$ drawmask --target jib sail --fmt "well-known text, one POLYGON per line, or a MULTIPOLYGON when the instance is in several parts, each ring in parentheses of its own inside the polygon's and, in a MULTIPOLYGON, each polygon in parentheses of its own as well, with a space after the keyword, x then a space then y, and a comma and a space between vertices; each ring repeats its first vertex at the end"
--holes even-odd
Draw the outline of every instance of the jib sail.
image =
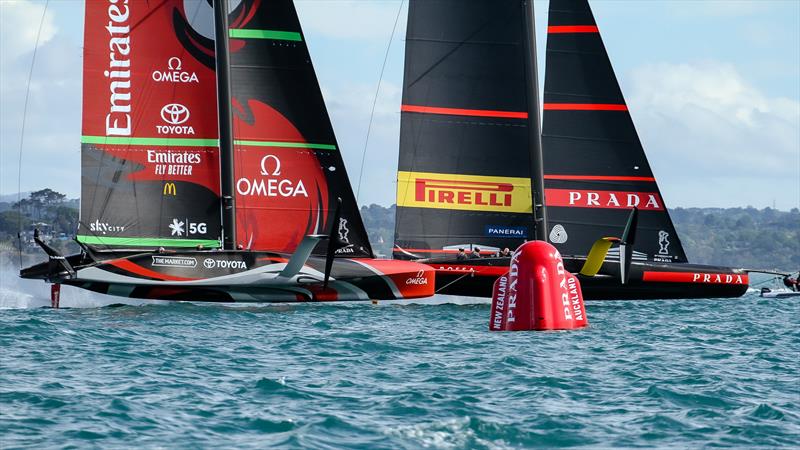
POLYGON ((202 14, 209 4, 204 0, 168 0, 157 2, 94 0, 86 2, 84 52, 81 199, 81 217, 77 239, 93 249, 219 246, 220 219, 219 208, 219 182, 215 74, 202 60, 207 54, 196 54, 189 46, 194 42, 208 40, 208 30, 213 30, 212 16, 202 14))
MULTIPOLYGON (((291 0, 242 1, 230 17, 231 79, 233 99, 234 177, 236 196, 237 239, 244 248, 292 252, 306 234, 326 233, 333 226, 339 242, 336 254, 343 256, 371 256, 372 252, 348 178, 295 8, 291 0), (342 199, 341 215, 337 224, 332 224, 338 197, 342 199)), ((327 244, 321 244, 316 251, 325 253, 327 244)))
POLYGON ((428 258, 456 252, 458 247, 478 246, 485 250, 507 247, 514 248, 535 235, 532 204, 533 140, 538 134, 538 111, 531 86, 535 86, 530 64, 533 52, 530 42, 527 2, 519 0, 411 0, 409 6, 401 116, 401 128, 397 191, 397 213, 394 256, 398 258, 428 258))
POLYGON ((545 175, 545 192, 549 226, 549 240, 557 246, 563 255, 585 255, 595 240, 604 236, 616 236, 624 226, 630 209, 635 206, 640 210, 636 248, 634 259, 669 262, 685 262, 686 258, 637 134, 587 0, 550 0, 543 113, 543 130, 542 139, 545 175))

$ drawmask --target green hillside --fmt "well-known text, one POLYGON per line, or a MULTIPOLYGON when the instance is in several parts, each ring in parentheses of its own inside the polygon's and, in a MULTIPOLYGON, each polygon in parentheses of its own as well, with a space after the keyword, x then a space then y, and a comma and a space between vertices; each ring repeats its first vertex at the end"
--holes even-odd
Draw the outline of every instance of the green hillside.
MULTIPOLYGON (((761 210, 749 208, 678 208, 671 210, 671 215, 685 250, 691 262, 739 267, 797 271, 800 267, 800 211, 796 208, 788 212, 767 208, 761 210)), ((63 195, 48 188, 28 194, 20 203, 0 203, 0 250, 15 248, 18 227, 20 222, 28 237, 33 226, 37 224, 57 246, 70 252, 78 249, 71 240, 77 228, 79 200, 67 198, 63 195)), ((385 207, 373 204, 360 209, 375 252, 382 256, 390 256, 394 235, 395 206, 385 207)), ((36 251, 35 247, 28 245, 28 251, 36 251)))
MULTIPOLYGON (((690 262, 705 264, 713 264, 747 268, 776 269, 787 271, 797 271, 800 267, 800 210, 794 209, 789 212, 767 208, 760 210, 753 208, 676 208, 670 212, 690 262)), ((390 256, 393 239, 395 206, 387 208, 372 204, 368 207, 362 207, 362 214, 375 251, 390 256)))

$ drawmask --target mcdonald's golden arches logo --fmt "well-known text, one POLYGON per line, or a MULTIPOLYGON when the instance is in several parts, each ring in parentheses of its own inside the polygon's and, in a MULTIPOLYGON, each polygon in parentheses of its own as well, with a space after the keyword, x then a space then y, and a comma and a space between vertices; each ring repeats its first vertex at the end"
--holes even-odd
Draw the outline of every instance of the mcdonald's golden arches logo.
POLYGON ((166 195, 175 196, 177 195, 177 190, 176 186, 174 182, 166 182, 168 183, 164 183, 163 190, 163 196, 168 196, 166 195))

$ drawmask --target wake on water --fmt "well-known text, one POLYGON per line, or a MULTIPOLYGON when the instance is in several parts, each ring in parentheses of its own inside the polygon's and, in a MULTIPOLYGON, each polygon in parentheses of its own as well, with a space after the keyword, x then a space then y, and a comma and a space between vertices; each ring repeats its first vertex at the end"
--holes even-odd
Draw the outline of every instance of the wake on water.
MULTIPOLYGON (((27 280, 19 277, 19 264, 15 262, 16 256, 5 253, 0 253, 0 309, 26 309, 50 307, 50 285, 40 280, 27 280)), ((101 294, 69 286, 62 286, 60 307, 79 308, 90 308, 103 307, 117 304, 134 305, 164 303, 168 302, 122 298, 101 294)))
MULTIPOLYGON (((0 253, 0 309, 26 309, 50 307, 50 284, 37 280, 27 280, 19 277, 19 265, 14 260, 17 256, 6 253, 0 253)), ((134 306, 145 305, 172 304, 176 302, 127 298, 101 294, 63 284, 61 292, 60 308, 92 308, 105 307, 113 305, 130 305, 134 306)), ((380 301, 379 305, 412 304, 425 304, 429 305, 446 304, 464 305, 469 304, 489 304, 491 299, 443 295, 437 295, 433 298, 409 300, 398 300, 380 301)), ((222 305, 233 307, 254 306, 250 303, 216 303, 222 305)), ((266 302, 260 305, 272 305, 266 302)), ((349 302, 362 304, 365 302, 349 302)))
MULTIPOLYGON (((0 256, 0 309, 25 309, 50 307, 50 285, 40 280, 27 280, 19 278, 19 265, 16 260, 16 255, 3 252, 0 256)), ((69 286, 62 286, 60 305, 63 308, 90 308, 105 307, 113 305, 146 305, 169 304, 176 302, 127 298, 101 294, 69 286)), ((474 304, 489 304, 491 299, 485 298, 455 296, 438 294, 432 298, 409 300, 398 300, 380 301, 380 305, 411 304, 424 304, 428 305, 449 304, 463 305, 474 304)), ((763 282, 768 281, 766 275, 760 283, 756 275, 751 277, 755 285, 764 286, 763 282)), ((749 287, 746 294, 758 293, 760 288, 749 287)), ((218 303, 232 307, 242 306, 254 304, 232 304, 218 303)), ((775 287, 773 291, 779 291, 781 287, 775 287)), ((262 305, 270 305, 266 302, 262 305)))

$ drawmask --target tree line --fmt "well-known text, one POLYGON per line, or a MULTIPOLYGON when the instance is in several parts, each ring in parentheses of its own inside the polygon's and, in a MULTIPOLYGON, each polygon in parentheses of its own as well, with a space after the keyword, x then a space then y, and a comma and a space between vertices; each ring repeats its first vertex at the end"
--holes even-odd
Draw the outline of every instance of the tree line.
MULTIPOLYGON (((775 269, 794 271, 800 269, 800 210, 782 211, 770 208, 759 209, 748 207, 744 208, 676 208, 671 210, 671 216, 690 262, 750 268, 775 269)), ((29 231, 38 224, 47 224, 49 235, 63 239, 74 237, 77 229, 79 203, 77 199, 68 200, 65 195, 49 189, 43 189, 31 193, 18 202, 0 202, 0 242, 3 248, 15 247, 18 229, 29 231)), ((395 206, 385 207, 374 204, 361 207, 361 213, 375 252, 386 257, 391 256, 394 238, 395 206)))

